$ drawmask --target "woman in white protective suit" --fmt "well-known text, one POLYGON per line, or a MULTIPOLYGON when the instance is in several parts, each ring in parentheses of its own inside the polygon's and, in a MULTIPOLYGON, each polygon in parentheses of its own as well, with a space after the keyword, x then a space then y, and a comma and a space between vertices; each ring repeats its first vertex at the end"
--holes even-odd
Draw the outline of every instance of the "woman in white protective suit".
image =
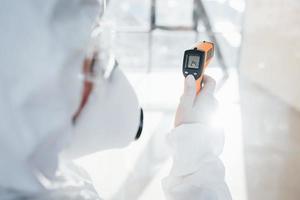
MULTIPOLYGON (((140 136, 143 116, 134 92, 127 80, 108 53, 91 46, 91 34, 96 18, 103 12, 100 8, 101 2, 94 0, 29 0, 25 1, 3 0, 0 7, 0 111, 0 199, 100 199, 89 179, 74 166, 66 164, 66 157, 75 157, 110 148, 117 148, 125 146, 140 136)), ((178 199, 182 200, 193 199, 232 199, 224 181, 224 167, 218 157, 223 148, 223 138, 221 130, 209 126, 207 119, 217 104, 213 96, 214 82, 210 77, 205 77, 205 86, 198 97, 195 93, 195 81, 193 77, 187 77, 184 91, 176 114, 175 127, 167 136, 171 145, 173 160, 173 166, 169 175, 162 182, 167 199, 178 199)))

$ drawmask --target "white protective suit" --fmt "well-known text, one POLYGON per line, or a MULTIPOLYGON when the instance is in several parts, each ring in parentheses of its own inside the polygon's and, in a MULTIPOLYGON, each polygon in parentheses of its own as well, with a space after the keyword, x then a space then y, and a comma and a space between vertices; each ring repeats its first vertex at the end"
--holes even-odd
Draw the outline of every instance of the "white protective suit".
MULTIPOLYGON (((0 199, 100 199, 86 175, 74 167, 66 164, 64 160, 67 156, 72 158, 109 148, 116 148, 125 146, 135 139, 140 121, 140 110, 137 99, 128 81, 118 68, 114 69, 110 77, 106 79, 99 77, 95 80, 91 96, 74 125, 71 120, 81 101, 83 81, 82 76, 82 66, 90 41, 90 35, 95 19, 101 12, 98 0, 51 0, 43 1, 33 0, 25 1, 3 0, 0 7, 0 93, 0 199), (65 149, 64 158, 59 158, 60 152, 65 149)), ((231 199, 224 181, 224 169, 218 158, 223 146, 223 140, 220 130, 210 127, 205 120, 214 106, 214 101, 209 82, 197 98, 192 85, 195 80, 187 79, 186 89, 179 106, 176 121, 177 127, 169 134, 169 140, 173 150, 174 163, 171 173, 163 182, 167 199, 231 199)), ((98 63, 100 71, 109 59, 103 58, 102 66, 98 63)))

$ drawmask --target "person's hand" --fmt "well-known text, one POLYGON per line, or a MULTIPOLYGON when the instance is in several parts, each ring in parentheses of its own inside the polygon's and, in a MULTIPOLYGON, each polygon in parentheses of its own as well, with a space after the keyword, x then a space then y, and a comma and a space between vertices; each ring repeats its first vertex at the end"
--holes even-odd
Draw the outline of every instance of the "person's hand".
POLYGON ((179 126, 183 124, 200 123, 209 123, 217 107, 217 102, 214 96, 214 92, 216 83, 215 80, 208 76, 204 75, 203 82, 204 80, 204 86, 200 92, 198 96, 196 93, 196 82, 193 76, 190 75, 185 78, 184 92, 181 97, 180 102, 178 106, 175 118, 175 127, 179 126))

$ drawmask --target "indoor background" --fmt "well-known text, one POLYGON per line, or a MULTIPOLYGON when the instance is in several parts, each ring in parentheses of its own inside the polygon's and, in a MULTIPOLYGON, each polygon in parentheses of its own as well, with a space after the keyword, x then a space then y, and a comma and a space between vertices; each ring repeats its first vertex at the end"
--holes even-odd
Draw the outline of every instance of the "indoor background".
POLYGON ((147 0, 110 0, 107 5, 106 20, 114 26, 114 37, 112 51, 116 54, 117 60, 136 90, 141 105, 145 111, 143 136, 140 140, 123 149, 104 151, 81 159, 77 162, 88 171, 95 182, 97 188, 105 199, 123 199, 123 190, 129 190, 131 196, 141 200, 164 200, 160 182, 167 174, 171 164, 164 138, 172 128, 175 111, 183 88, 183 76, 181 70, 184 50, 192 48, 196 41, 206 40, 215 42, 217 50, 213 60, 206 72, 217 80, 217 97, 220 104, 220 118, 216 123, 223 126, 226 138, 224 151, 222 156, 226 169, 226 179, 234 199, 243 200, 297 200, 300 195, 300 31, 300 1, 295 0, 147 0), (139 182, 140 188, 131 188, 133 182, 139 182))

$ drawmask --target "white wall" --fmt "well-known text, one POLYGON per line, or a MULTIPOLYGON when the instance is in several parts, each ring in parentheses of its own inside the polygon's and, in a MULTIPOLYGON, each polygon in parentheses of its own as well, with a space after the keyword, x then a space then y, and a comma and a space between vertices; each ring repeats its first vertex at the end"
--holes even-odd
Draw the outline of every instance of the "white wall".
POLYGON ((247 0, 244 29, 244 41, 242 50, 241 65, 241 75, 258 84, 280 98, 285 102, 294 107, 300 111, 300 0, 247 0))

